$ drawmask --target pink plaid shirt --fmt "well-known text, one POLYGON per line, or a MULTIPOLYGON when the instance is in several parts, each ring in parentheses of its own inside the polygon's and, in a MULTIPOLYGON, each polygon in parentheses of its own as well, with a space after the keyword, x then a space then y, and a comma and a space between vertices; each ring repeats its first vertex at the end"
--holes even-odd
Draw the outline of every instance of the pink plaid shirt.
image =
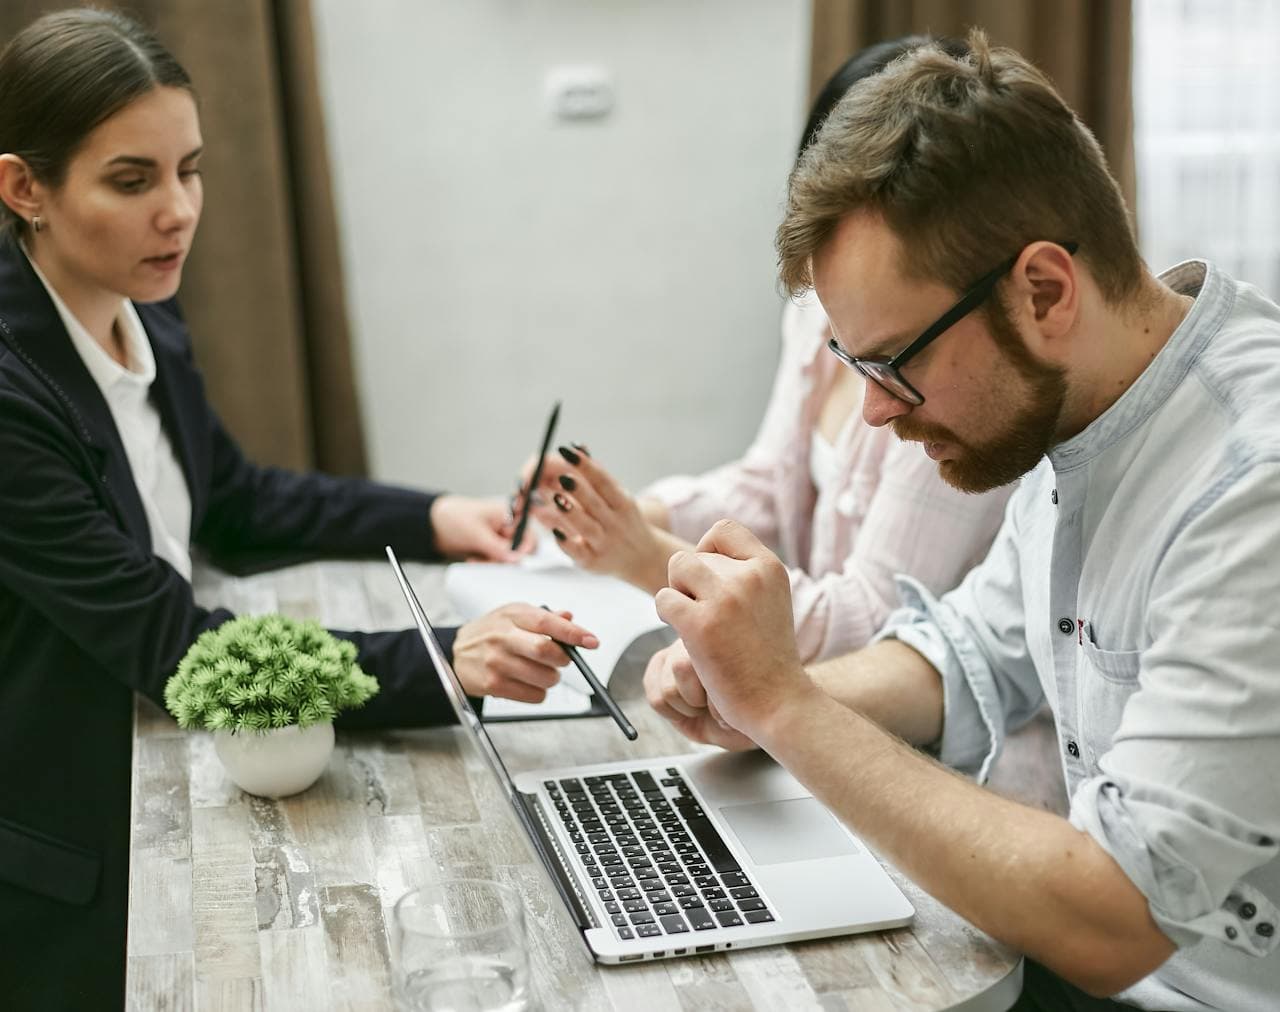
POLYGON ((754 442, 741 459, 696 477, 676 476, 661 480, 640 494, 661 500, 667 506, 673 533, 694 543, 718 518, 734 517, 775 548, 789 566, 799 650, 806 663, 847 652, 865 645, 898 603, 894 574, 908 573, 937 594, 952 588, 985 554, 999 526, 1012 487, 977 496, 959 493, 945 484, 919 444, 899 441, 888 428, 866 426, 858 403, 835 441, 836 470, 833 481, 819 493, 810 477, 810 439, 834 369, 845 367, 824 349, 829 335, 826 316, 813 294, 786 306, 782 324, 782 357, 765 417, 754 442))

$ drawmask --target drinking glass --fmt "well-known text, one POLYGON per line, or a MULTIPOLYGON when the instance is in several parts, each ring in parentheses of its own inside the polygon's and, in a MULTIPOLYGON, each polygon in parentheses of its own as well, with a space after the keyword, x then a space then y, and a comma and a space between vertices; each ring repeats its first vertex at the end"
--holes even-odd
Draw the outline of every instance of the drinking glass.
POLYGON ((396 997, 401 1009, 423 1012, 518 1012, 528 1007, 528 956, 521 896, 508 886, 487 879, 461 878, 446 880, 414 890, 401 897, 394 909, 393 968, 396 997))

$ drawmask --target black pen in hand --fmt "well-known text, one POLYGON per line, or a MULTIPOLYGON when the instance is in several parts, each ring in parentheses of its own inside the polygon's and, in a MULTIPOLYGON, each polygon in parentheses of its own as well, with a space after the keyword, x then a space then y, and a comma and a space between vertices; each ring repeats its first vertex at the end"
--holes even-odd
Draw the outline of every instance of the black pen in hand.
MULTIPOLYGON (((562 648, 605 707, 609 714, 628 739, 633 741, 638 738, 638 733, 612 697, 605 686, 598 678, 576 648, 552 637, 553 641, 562 648)), ((551 611, 545 604, 541 606, 544 610, 551 611)))
POLYGON ((546 426, 538 457, 525 492, 521 512, 514 531, 511 546, 512 552, 519 548, 529 519, 534 496, 542 473, 544 464, 556 426, 560 409, 560 403, 558 400, 554 405, 546 426))

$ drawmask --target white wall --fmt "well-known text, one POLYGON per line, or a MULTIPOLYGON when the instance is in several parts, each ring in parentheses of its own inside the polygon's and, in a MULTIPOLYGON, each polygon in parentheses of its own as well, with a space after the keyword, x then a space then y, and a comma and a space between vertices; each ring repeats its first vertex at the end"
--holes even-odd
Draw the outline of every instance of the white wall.
POLYGON ((386 479, 474 492, 506 492, 536 442, 552 400, 564 399, 560 436, 583 442, 632 487, 659 475, 709 466, 739 453, 755 431, 777 359, 780 300, 775 287, 772 240, 804 111, 810 7, 804 0, 316 0, 317 38, 362 400, 374 474, 386 479), (565 64, 602 64, 613 73, 617 103, 610 117, 591 122, 555 121, 542 98, 546 70, 565 64))

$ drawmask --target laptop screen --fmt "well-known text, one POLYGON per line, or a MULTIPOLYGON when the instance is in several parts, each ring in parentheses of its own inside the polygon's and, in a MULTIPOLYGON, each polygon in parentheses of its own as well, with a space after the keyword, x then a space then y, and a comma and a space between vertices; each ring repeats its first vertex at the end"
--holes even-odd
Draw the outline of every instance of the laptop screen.
POLYGON ((386 553, 395 573, 426 648, 461 726, 469 732, 505 790, 511 803, 523 813, 515 785, 483 723, 469 701, 466 691, 445 654, 421 605, 391 547, 386 545, 386 553))
POLYGON ((530 843, 565 905, 581 931, 596 925, 590 914, 576 895, 577 887, 562 877, 563 860, 555 858, 556 846, 544 829, 540 829, 511 777, 477 713, 472 707, 463 686, 435 635, 434 631, 392 548, 386 545, 387 555, 435 669, 461 725, 477 745, 506 793, 508 800, 530 843))

